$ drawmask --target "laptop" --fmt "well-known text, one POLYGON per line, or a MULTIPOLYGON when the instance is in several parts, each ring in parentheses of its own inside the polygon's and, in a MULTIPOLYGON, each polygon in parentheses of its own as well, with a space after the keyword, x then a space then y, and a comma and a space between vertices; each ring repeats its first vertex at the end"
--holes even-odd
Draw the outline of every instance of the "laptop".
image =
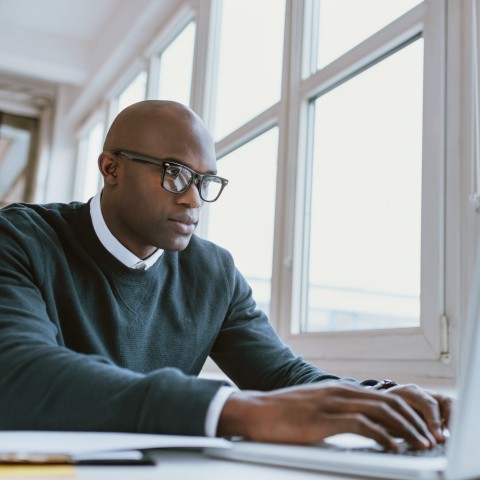
POLYGON ((330 437, 320 445, 306 446, 272 444, 243 441, 232 442, 232 448, 224 449, 206 449, 206 455, 227 459, 297 468, 372 478, 461 480, 475 478, 480 478, 480 453, 479 449, 480 417, 480 330, 479 326, 480 314, 480 250, 477 250, 477 257, 469 300, 467 319, 462 347, 461 370, 462 374, 458 386, 458 394, 451 423, 450 436, 445 445, 445 452, 439 456, 432 456, 427 452, 418 456, 384 452, 375 442, 360 436, 345 434, 330 437))

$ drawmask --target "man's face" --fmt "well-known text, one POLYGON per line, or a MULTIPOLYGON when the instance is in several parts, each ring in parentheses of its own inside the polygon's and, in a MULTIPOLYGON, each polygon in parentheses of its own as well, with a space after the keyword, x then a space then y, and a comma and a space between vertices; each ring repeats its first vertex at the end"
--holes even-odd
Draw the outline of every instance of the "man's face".
MULTIPOLYGON (((197 226, 200 210, 203 205, 197 186, 192 182, 187 191, 179 194, 171 193, 162 187, 163 167, 152 164, 134 161, 122 155, 117 154, 118 168, 116 175, 118 182, 112 192, 112 200, 108 217, 106 221, 113 234, 130 250, 141 258, 145 258, 158 248, 166 250, 180 251, 186 248, 197 226)), ((216 173, 216 162, 213 143, 207 132, 197 126, 171 125, 167 136, 164 128, 160 137, 152 130, 133 146, 127 145, 124 149, 162 160, 182 164, 201 174, 216 173)))

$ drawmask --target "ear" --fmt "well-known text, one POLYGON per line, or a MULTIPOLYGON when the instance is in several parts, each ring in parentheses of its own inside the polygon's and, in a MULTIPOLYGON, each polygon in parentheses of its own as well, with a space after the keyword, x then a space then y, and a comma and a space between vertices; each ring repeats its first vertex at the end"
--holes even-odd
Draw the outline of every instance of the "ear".
POLYGON ((100 155, 98 159, 98 163, 99 169, 104 179, 105 184, 114 185, 117 183, 117 171, 119 166, 117 157, 111 153, 103 151, 100 155))

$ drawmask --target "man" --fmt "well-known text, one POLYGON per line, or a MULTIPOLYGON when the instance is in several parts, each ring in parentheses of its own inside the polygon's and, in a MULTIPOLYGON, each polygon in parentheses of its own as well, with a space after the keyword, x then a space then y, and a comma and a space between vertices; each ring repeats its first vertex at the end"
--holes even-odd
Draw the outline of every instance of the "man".
POLYGON ((98 164, 104 179, 104 189, 87 204, 11 205, 0 212, 0 428, 151 432, 171 434, 241 436, 260 441, 313 443, 335 433, 354 432, 373 438, 387 448, 396 448, 395 437, 402 437, 417 448, 427 449, 444 440, 442 431, 450 415, 450 399, 411 386, 394 386, 390 383, 359 382, 330 375, 296 357, 271 328, 264 314, 256 309, 249 288, 226 251, 193 235, 204 201, 216 201, 228 181, 217 176, 214 143, 198 116, 179 103, 147 100, 129 107, 120 113, 109 130, 98 164), (235 390, 224 382, 196 378, 209 354, 241 390, 235 390))

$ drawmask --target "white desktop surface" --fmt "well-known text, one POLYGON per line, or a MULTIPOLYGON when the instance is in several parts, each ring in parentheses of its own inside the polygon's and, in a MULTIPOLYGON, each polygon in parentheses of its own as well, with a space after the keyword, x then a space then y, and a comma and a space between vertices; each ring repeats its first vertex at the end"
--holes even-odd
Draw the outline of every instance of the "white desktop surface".
POLYGON ((75 468, 76 473, 75 480, 148 480, 152 479, 167 480, 294 480, 334 479, 353 478, 302 470, 221 460, 207 457, 200 452, 192 451, 163 450, 157 451, 153 454, 156 461, 156 466, 125 466, 121 467, 103 466, 83 466, 75 468))

